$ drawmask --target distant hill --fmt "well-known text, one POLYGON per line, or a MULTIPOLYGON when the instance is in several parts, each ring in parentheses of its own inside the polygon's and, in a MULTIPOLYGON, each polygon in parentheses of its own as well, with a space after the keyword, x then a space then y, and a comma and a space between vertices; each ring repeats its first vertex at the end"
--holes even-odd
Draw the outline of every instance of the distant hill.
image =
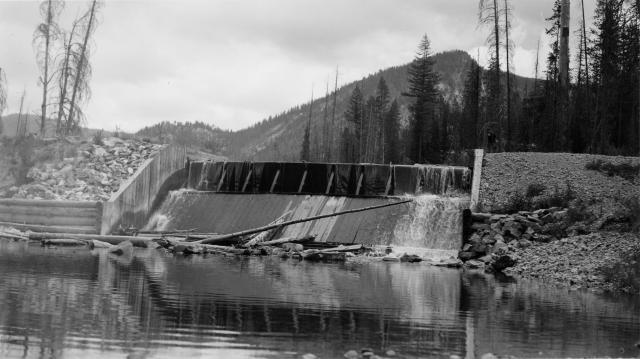
POLYGON ((226 152, 225 144, 227 143, 230 132, 222 130, 214 126, 201 122, 169 122, 165 121, 142 129, 135 134, 139 137, 144 137, 158 143, 172 143, 187 146, 195 150, 203 150, 213 154, 226 152))
MULTIPOLYGON (((0 137, 4 136, 7 137, 15 137, 16 135, 18 124, 18 114, 15 113, 2 116, 3 131, 0 137)), ((26 118, 27 123, 26 134, 40 135, 40 121, 41 119, 39 115, 29 114, 22 115, 24 120, 26 118)), ((55 136, 56 122, 54 119, 47 119, 45 123, 45 137, 51 137, 55 136)), ((89 128, 82 127, 81 130, 83 135, 90 136, 99 130, 89 128)), ((104 131, 105 136, 112 134, 108 131, 104 131)))
MULTIPOLYGON (((260 122, 246 129, 230 133, 227 139, 224 154, 230 158, 241 160, 269 160, 292 161, 298 160, 305 126, 309 115, 309 102, 295 107, 281 114, 276 115, 260 122)), ((374 94, 380 76, 384 77, 389 87, 391 98, 397 98, 401 107, 402 123, 407 125, 409 99, 401 96, 401 92, 406 92, 408 88, 407 75, 409 64, 393 67, 383 70, 359 80, 342 86, 337 92, 336 125, 334 130, 337 135, 345 122, 343 115, 346 109, 351 93, 358 83, 365 97, 374 94)), ((440 53, 433 56, 434 62, 434 70, 440 75, 439 89, 445 100, 452 102, 461 100, 466 74, 473 59, 464 51, 457 50, 440 53)), ((325 97, 314 100, 313 105, 313 113, 311 121, 311 142, 312 148, 314 143, 314 134, 322 133, 323 114, 325 97)), ((522 94, 526 88, 532 88, 535 80, 516 76, 514 90, 522 94)), ((331 111, 331 99, 328 106, 331 111)))

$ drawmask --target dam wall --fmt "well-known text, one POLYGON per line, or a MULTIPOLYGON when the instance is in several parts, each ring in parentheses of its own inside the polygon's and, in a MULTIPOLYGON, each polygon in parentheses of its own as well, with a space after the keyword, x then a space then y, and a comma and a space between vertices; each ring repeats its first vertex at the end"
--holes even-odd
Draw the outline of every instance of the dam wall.
POLYGON ((448 194, 468 195, 471 190, 471 169, 464 167, 433 165, 389 165, 367 164, 323 163, 244 162, 208 162, 191 162, 188 167, 187 183, 189 188, 204 191, 242 193, 317 194, 340 196, 359 196, 370 197, 381 196, 431 194, 441 195, 448 194))
POLYGON ((121 227, 126 228, 130 227, 141 228, 146 224, 151 214, 160 204, 169 191, 181 187, 185 179, 184 167, 187 160, 185 147, 170 145, 161 150, 156 156, 147 160, 128 181, 121 185, 120 190, 112 195, 110 199, 103 204, 103 213, 101 223, 101 234, 109 234, 121 227))
MULTIPOLYGON (((231 233, 268 224, 280 218, 286 221, 395 202, 399 198, 383 197, 374 198, 316 195, 267 194, 244 194, 205 192, 184 189, 171 192, 161 207, 149 221, 146 230, 167 231, 181 229, 191 229, 197 232, 218 233, 231 233)), ((346 244, 356 243, 374 245, 392 245, 402 247, 434 248, 443 250, 458 251, 462 244, 462 232, 463 210, 469 206, 469 198, 445 198, 433 195, 414 196, 414 202, 406 204, 328 218, 285 227, 278 235, 284 237, 301 237, 313 234, 316 242, 336 242, 346 244)))

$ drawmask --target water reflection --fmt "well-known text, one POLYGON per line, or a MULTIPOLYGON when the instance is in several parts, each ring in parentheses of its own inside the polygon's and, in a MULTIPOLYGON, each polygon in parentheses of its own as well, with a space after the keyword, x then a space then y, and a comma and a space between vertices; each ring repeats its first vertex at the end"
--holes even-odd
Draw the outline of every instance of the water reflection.
POLYGON ((614 299, 550 288, 530 282, 513 283, 497 282, 491 277, 423 266, 382 263, 356 264, 316 264, 271 258, 195 257, 172 257, 153 250, 138 250, 133 258, 114 258, 103 253, 84 250, 46 248, 22 243, 0 243, 0 358, 113 357, 239 357, 296 357, 309 352, 324 358, 341 357, 346 350, 373 347, 378 353, 391 348, 407 357, 447 357, 452 354, 473 357, 488 352, 526 356, 634 356, 638 354, 633 345, 640 337, 640 308, 636 298, 614 299))

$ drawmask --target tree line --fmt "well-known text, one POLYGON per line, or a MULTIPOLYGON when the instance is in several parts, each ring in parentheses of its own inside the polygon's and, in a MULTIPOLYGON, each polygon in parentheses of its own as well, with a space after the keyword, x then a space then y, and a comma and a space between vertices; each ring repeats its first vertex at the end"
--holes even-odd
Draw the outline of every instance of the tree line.
MULTIPOLYGON (((354 87, 339 129, 338 145, 328 149, 337 153, 336 160, 343 162, 406 163, 429 163, 458 162, 467 149, 480 148, 490 151, 525 151, 593 153, 616 155, 637 155, 640 151, 640 0, 597 0, 593 25, 588 28, 583 0, 581 1, 580 26, 575 30, 576 52, 570 60, 569 49, 569 0, 556 0, 546 21, 546 33, 551 42, 542 72, 537 58, 533 87, 515 89, 515 76, 512 71, 514 46, 511 34, 513 8, 510 0, 479 0, 479 24, 488 30, 487 43, 489 58, 487 69, 472 60, 465 74, 465 83, 460 98, 444 99, 438 88, 439 79, 434 71, 428 36, 423 37, 408 72, 408 88, 401 94, 409 103, 405 122, 397 98, 390 98, 385 79, 381 77, 374 93, 364 94, 359 86, 354 87)), ((315 157, 308 123, 300 159, 307 161, 321 160, 315 157)), ((319 153, 327 150, 321 141, 319 153)))

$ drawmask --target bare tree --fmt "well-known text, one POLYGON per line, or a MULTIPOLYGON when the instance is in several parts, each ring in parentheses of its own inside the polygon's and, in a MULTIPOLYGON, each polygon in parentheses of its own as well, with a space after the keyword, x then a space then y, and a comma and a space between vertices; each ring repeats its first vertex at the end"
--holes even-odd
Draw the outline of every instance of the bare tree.
POLYGON ((511 22, 510 18, 512 10, 508 0, 504 0, 504 28, 505 36, 506 68, 506 104, 507 108, 506 113, 506 145, 508 150, 510 145, 512 134, 511 126, 512 122, 511 113, 511 94, 512 90, 511 85, 511 68, 510 64, 512 59, 513 50, 513 45, 510 40, 511 22))
POLYGON ((490 78, 488 86, 488 108, 492 110, 491 118, 487 118, 487 123, 484 125, 487 126, 491 123, 496 123, 499 128, 502 146, 504 150, 504 141, 506 138, 505 127, 502 118, 502 108, 503 104, 501 92, 501 79, 500 54, 502 25, 500 20, 502 11, 497 0, 480 0, 479 5, 479 24, 493 27, 487 39, 488 44, 491 56, 489 70, 493 72, 493 76, 490 78))
MULTIPOLYGON (((69 48, 69 61, 73 72, 69 73, 69 78, 72 82, 67 119, 65 129, 65 133, 70 133, 78 130, 82 121, 82 116, 79 104, 90 97, 90 93, 89 82, 91 74, 91 67, 88 60, 91 51, 90 42, 91 36, 94 32, 97 24, 97 14, 101 6, 100 2, 93 0, 91 6, 87 12, 74 22, 74 30, 82 39, 82 43, 75 43, 71 42, 69 48)), ((71 35, 75 38, 79 37, 71 35)))
POLYGON ((3 126, 2 115, 5 110, 7 106, 7 91, 8 93, 6 78, 4 72, 2 68, 0 68, 0 136, 3 132, 3 126))
POLYGON ((57 19, 64 6, 63 0, 44 0, 40 6, 40 12, 43 18, 43 22, 38 25, 33 36, 33 45, 36 52, 36 59, 42 73, 39 81, 43 88, 41 110, 40 135, 44 137, 45 131, 45 124, 47 116, 48 98, 48 91, 51 83, 54 77, 50 70, 52 58, 51 54, 54 43, 60 36, 60 30, 57 24, 57 19))

